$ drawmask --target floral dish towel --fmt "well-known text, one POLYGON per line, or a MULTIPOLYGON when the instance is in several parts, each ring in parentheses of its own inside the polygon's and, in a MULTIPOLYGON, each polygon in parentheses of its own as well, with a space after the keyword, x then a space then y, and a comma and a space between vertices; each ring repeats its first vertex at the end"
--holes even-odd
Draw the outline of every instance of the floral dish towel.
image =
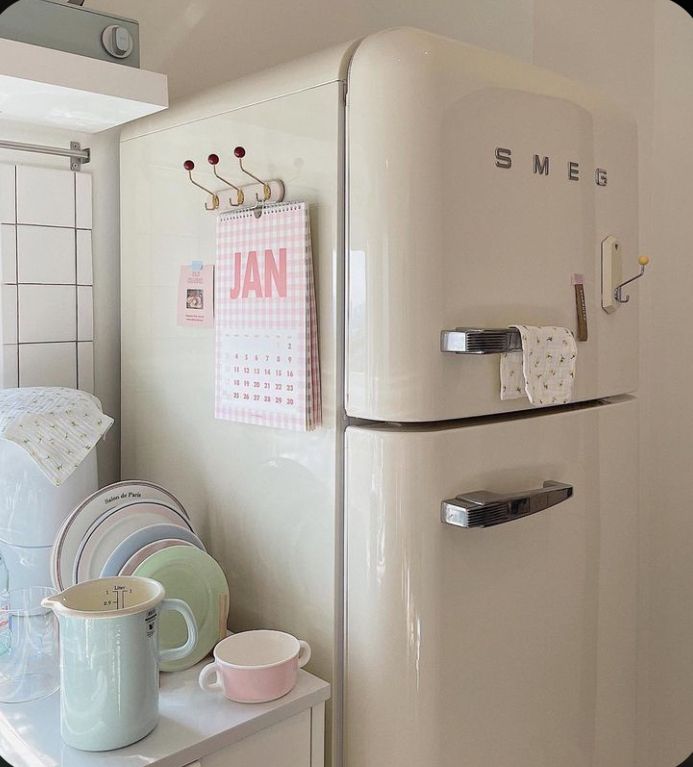
POLYGON ((562 327, 513 325, 520 333, 523 351, 503 353, 500 360, 501 400, 517 399, 526 395, 532 405, 541 406, 564 404, 572 400, 576 368, 577 346, 571 330, 562 327))
POLYGON ((61 486, 79 466, 115 421, 103 413, 99 400, 88 393, 67 388, 38 387, 0 390, 0 438, 14 442, 28 453, 48 479, 56 486, 61 486))

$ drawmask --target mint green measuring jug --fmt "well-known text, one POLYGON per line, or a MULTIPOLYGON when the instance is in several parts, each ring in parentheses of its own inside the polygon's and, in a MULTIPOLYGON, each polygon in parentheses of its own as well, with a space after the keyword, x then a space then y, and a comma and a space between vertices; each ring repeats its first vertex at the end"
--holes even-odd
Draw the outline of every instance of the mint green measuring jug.
POLYGON ((134 576, 119 576, 86 581, 42 601, 43 606, 52 609, 58 618, 60 634, 61 694, 61 736, 68 745, 85 751, 104 751, 124 747, 148 735, 159 721, 159 662, 182 659, 190 654, 197 642, 197 625, 189 605, 178 599, 165 599, 165 590, 158 581, 134 576), (187 640, 181 647, 159 650, 159 615, 162 610, 175 610, 183 616, 188 630, 187 640))

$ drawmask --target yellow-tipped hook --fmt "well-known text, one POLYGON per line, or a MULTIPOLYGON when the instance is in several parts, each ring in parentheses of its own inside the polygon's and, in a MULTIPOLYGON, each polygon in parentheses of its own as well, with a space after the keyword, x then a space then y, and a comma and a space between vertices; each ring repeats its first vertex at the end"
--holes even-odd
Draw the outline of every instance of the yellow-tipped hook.
POLYGON ((622 303, 626 303, 630 300, 630 296, 623 296, 622 291, 624 286, 640 278, 644 275, 646 267, 650 261, 649 257, 644 255, 639 257, 638 262, 640 266, 640 272, 633 277, 623 282, 616 287, 614 291, 614 297, 617 302, 622 303))

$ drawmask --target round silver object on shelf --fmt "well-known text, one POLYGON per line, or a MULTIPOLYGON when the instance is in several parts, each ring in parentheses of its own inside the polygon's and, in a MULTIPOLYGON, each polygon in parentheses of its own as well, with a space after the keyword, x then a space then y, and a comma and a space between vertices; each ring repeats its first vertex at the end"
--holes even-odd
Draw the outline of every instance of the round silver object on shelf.
POLYGON ((118 58, 126 58, 132 53, 134 46, 134 41, 132 36, 126 28, 120 25, 115 24, 107 26, 103 31, 102 36, 102 43, 106 51, 112 56, 118 58))

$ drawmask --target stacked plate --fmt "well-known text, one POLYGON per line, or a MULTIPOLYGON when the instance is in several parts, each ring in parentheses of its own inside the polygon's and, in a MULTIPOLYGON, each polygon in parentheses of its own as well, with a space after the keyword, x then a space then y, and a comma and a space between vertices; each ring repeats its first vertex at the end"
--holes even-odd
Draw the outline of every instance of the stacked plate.
MULTIPOLYGON (((118 575, 134 575, 153 578, 164 585, 167 597, 182 599, 189 604, 197 620, 199 637, 194 652, 183 660, 162 664, 162 670, 173 671, 190 667, 206 656, 218 641, 226 636, 229 596, 226 579, 217 562, 207 553, 201 539, 195 534, 186 510, 172 494, 160 486, 144 481, 127 481, 114 484, 94 493, 76 508, 58 531, 52 552, 51 569, 55 587, 60 591, 85 580, 118 575)), ((160 636, 161 648, 178 646, 185 641, 185 625, 180 614, 162 613, 160 636)))

